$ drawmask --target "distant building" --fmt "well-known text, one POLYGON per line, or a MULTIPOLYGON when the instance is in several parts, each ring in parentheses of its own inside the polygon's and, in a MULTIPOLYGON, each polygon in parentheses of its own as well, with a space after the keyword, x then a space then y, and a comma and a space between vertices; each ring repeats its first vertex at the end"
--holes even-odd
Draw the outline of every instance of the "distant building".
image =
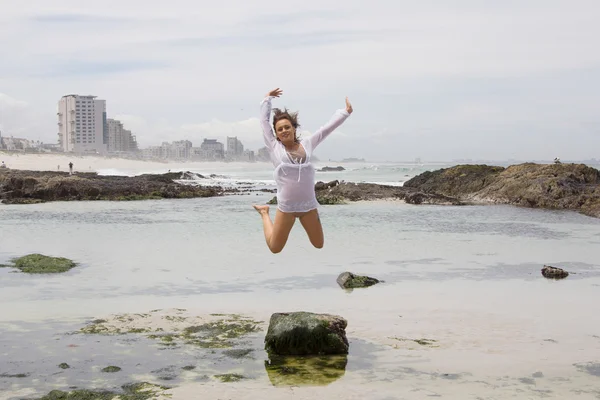
POLYGON ((58 103, 58 141, 60 146, 64 152, 85 153, 98 153, 102 154, 106 153, 108 149, 109 135, 106 114, 106 100, 97 100, 95 96, 83 96, 72 94, 63 96, 58 103))
POLYGON ((239 160, 243 158, 244 151, 244 147, 241 141, 235 137, 227 137, 227 159, 232 160, 239 160))
POLYGON ((223 143, 218 142, 216 139, 204 139, 200 147, 201 151, 201 155, 202 159, 209 160, 221 160, 225 157, 224 147, 223 143))
POLYGON ((113 119, 107 119, 108 131, 108 153, 133 153, 138 151, 138 147, 136 137, 129 130, 125 129, 123 125, 120 121, 113 119))
POLYGON ((269 151, 267 147, 263 147, 258 150, 257 160, 260 161, 270 161, 270 155, 269 151))

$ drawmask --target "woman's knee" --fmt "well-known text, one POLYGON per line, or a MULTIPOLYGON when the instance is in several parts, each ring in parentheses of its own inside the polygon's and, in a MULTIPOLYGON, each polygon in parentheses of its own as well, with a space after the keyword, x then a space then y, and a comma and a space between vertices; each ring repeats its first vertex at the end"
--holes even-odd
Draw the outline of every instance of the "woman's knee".
POLYGON ((283 246, 269 246, 270 251, 274 254, 280 253, 283 249, 283 246))

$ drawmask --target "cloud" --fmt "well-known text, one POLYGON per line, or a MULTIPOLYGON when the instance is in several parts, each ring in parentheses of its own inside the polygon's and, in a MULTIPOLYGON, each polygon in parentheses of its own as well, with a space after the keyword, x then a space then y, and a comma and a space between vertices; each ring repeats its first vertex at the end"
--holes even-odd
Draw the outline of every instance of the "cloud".
POLYGON ((104 24, 111 23, 125 23, 132 22, 135 20, 128 18, 87 14, 63 13, 59 13, 55 14, 44 14, 31 16, 29 20, 36 23, 47 24, 82 24, 99 23, 104 24))
POLYGON ((59 3, 35 0, 5 6, 0 17, 0 47, 6 55, 0 64, 0 89, 12 98, 27 101, 27 111, 11 112, 11 129, 56 141, 56 102, 66 93, 93 94, 107 101, 108 116, 130 118, 131 129, 143 145, 187 138, 199 144, 204 136, 238 136, 251 147, 260 145, 261 135, 255 124, 259 102, 267 89, 283 87, 284 95, 276 105, 300 111, 303 127, 314 132, 349 95, 356 109, 353 115, 320 149, 323 157, 368 157, 379 159, 510 157, 537 158, 559 150, 574 157, 597 157, 600 92, 600 52, 596 50, 600 29, 596 20, 600 7, 596 0, 579 0, 569 3, 560 0, 494 1, 455 0, 452 4, 432 1, 348 0, 342 4, 312 0, 290 0, 282 7, 280 1, 264 0, 258 8, 254 2, 231 0, 207 4, 191 0, 172 0, 168 2, 107 0, 99 3, 64 0, 59 3))
POLYGON ((49 142, 54 142, 53 138, 49 135, 43 135, 44 126, 43 121, 28 102, 16 99, 4 93, 0 93, 0 130, 3 136, 11 136, 21 138, 25 138, 33 140, 39 140, 49 142))
POLYGON ((121 73, 142 71, 147 70, 167 68, 169 65, 164 62, 159 62, 151 60, 107 61, 88 61, 73 59, 63 61, 58 64, 50 65, 44 70, 39 72, 34 76, 41 77, 71 77, 84 76, 89 77, 93 76, 112 75, 121 73))

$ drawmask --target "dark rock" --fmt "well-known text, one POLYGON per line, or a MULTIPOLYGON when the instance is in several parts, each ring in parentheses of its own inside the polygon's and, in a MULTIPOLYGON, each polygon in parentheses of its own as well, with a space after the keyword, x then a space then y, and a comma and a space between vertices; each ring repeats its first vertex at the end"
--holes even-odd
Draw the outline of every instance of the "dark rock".
POLYGON ((497 179, 500 173, 506 170, 502 167, 482 165, 459 165, 450 168, 428 171, 414 177, 403 184, 403 187, 409 189, 417 189, 421 192, 428 193, 435 193, 453 197, 461 197, 479 191, 497 179))
POLYGON ((542 275, 547 278, 552 279, 562 279, 568 277, 569 273, 563 269, 545 265, 541 270, 542 275))
POLYGON ((404 183, 404 189, 453 197, 463 202, 476 203, 507 204, 525 207, 576 211, 589 216, 600 218, 600 170, 581 164, 546 164, 524 163, 506 168, 483 165, 461 165, 421 174, 404 183))
POLYGON ((318 181, 315 185, 315 190, 318 191, 325 189, 331 188, 337 186, 339 183, 338 179, 327 183, 321 182, 323 181, 318 181))
POLYGON ((265 350, 271 355, 319 355, 348 354, 349 344, 345 331, 348 322, 340 316, 325 314, 319 314, 307 312, 292 312, 290 313, 276 313, 272 314, 265 338, 265 350))
POLYGON ((339 171, 343 171, 346 169, 341 166, 333 167, 326 166, 318 170, 320 172, 339 171))
POLYGON ((172 172, 164 174, 146 174, 132 177, 122 176, 100 176, 95 173, 78 173, 72 176, 65 172, 49 171, 2 170, 0 174, 0 198, 4 204, 28 204, 51 201, 98 200, 136 200, 170 198, 187 198, 219 196, 229 191, 217 186, 210 187, 179 183, 174 180, 195 180, 203 176, 187 172, 172 172))
POLYGON ((109 366, 102 369, 102 372, 108 373, 112 373, 121 371, 121 368, 117 366, 109 366))
POLYGON ((378 279, 366 276, 356 275, 350 272, 342 272, 337 278, 337 282, 339 286, 345 289, 362 288, 371 286, 380 282, 378 279))

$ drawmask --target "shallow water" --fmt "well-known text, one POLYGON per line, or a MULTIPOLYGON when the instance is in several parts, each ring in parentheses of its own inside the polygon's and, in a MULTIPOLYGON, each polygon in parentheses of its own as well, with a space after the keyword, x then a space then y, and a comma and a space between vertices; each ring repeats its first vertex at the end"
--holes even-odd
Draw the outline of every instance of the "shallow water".
POLYGON ((11 305, 0 310, 0 374, 30 373, 24 378, 0 378, 0 387, 15 391, 31 388, 42 394, 56 387, 105 385, 107 389, 138 378, 159 382, 165 373, 171 383, 203 379, 215 371, 240 371, 269 386, 260 334, 252 337, 253 359, 231 361, 218 355, 204 356, 189 349, 161 350, 141 337, 128 342, 65 335, 92 319, 116 313, 143 312, 159 308, 184 308, 199 313, 241 313, 266 321, 273 312, 302 310, 335 313, 347 318, 351 351, 345 373, 334 385, 362 383, 402 388, 411 387, 433 394, 458 394, 465 398, 537 398, 559 396, 596 399, 600 385, 600 320, 596 316, 600 295, 600 221, 574 213, 526 209, 504 206, 416 206, 395 202, 366 202, 320 208, 326 239, 325 249, 313 249, 298 222, 282 254, 272 255, 265 246, 259 215, 249 206, 254 202, 266 202, 273 194, 254 194, 219 198, 112 203, 108 202, 62 202, 34 205, 0 207, 1 242, 0 263, 33 252, 70 257, 82 265, 60 276, 27 275, 0 268, 0 303, 11 305), (380 278, 385 282, 367 289, 344 291, 334 282, 338 274, 347 270, 380 278), (540 275, 543 264, 563 267, 572 273, 566 280, 550 281, 540 275), (112 364, 127 367, 117 374, 102 374, 95 370, 112 364), (62 371, 55 366, 62 362, 81 366, 62 371), (180 369, 191 361, 198 367, 193 372, 180 369), (432 339, 431 345, 418 344, 419 339, 432 339), (81 347, 65 347, 73 341, 81 347))

